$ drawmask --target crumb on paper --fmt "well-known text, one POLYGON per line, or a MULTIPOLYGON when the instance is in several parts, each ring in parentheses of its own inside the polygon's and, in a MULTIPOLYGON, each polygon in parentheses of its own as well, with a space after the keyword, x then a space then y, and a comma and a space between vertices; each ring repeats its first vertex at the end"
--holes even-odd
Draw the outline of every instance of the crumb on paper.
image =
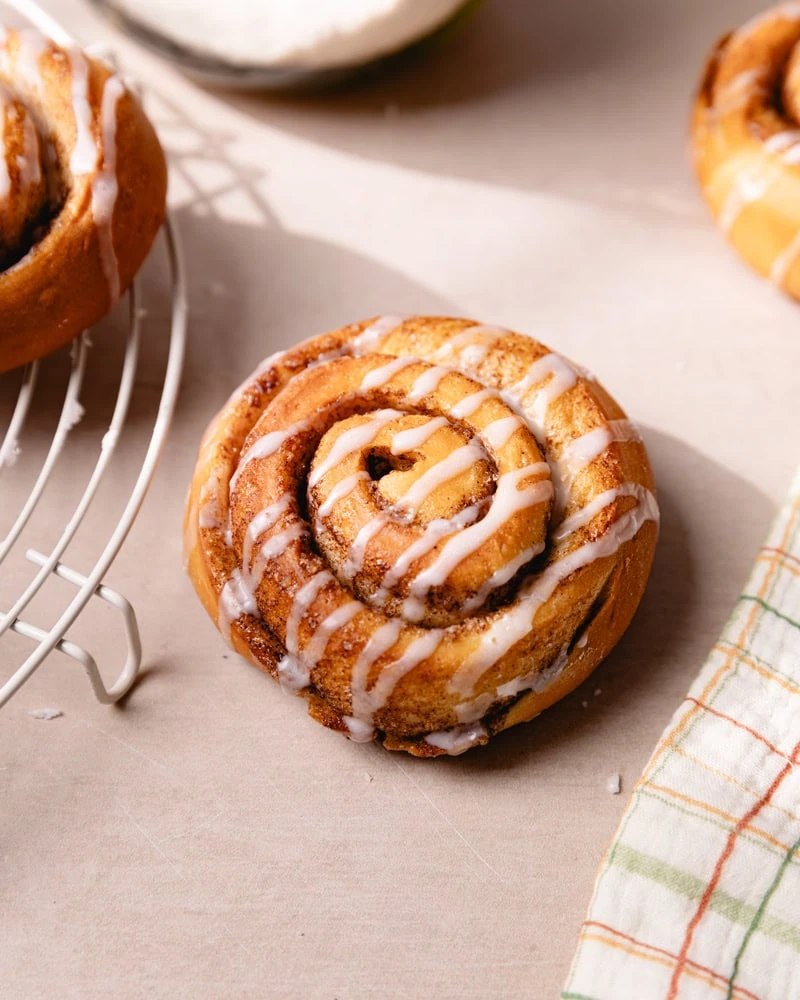
POLYGON ((610 776, 606 781, 605 786, 607 792, 613 795, 618 795, 621 791, 621 775, 617 773, 610 776))
POLYGON ((365 778, 366 782, 370 783, 374 780, 372 775, 366 772, 365 773, 365 778))
POLYGON ((33 709, 28 712, 28 715, 35 719, 45 721, 49 721, 63 716, 63 711, 57 708, 48 707, 48 708, 33 709))

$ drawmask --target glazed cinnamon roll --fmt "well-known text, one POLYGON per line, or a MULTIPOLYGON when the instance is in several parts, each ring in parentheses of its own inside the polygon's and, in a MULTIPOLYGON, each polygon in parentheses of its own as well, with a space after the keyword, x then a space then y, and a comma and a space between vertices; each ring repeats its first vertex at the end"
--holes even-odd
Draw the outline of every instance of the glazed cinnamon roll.
POLYGON ((718 224, 743 259, 755 269, 793 297, 800 298, 800 43, 800 3, 784 3, 753 19, 738 30, 724 37, 712 52, 695 103, 691 131, 693 159, 702 192, 718 224))
POLYGON ((0 372, 33 360, 67 343, 109 311, 141 265, 165 216, 166 165, 158 140, 136 97, 109 67, 74 48, 60 47, 33 29, 19 31, 0 29, 0 372))
POLYGON ((630 621, 643 592, 656 542, 658 516, 650 465, 639 433, 596 379, 544 345, 508 330, 457 319, 387 316, 329 333, 271 357, 239 388, 212 422, 200 447, 184 524, 189 573, 204 606, 232 647, 291 691, 305 695, 313 718, 357 741, 375 740, 422 757, 458 753, 515 724, 532 718, 578 685, 610 651, 630 621))

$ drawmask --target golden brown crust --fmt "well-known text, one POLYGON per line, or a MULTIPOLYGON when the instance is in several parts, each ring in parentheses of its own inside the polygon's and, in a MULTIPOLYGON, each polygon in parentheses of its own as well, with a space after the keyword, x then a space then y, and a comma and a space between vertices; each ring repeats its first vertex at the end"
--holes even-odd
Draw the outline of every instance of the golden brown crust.
POLYGON ((758 272, 794 297, 800 299, 800 134, 800 7, 783 3, 721 39, 711 53, 695 99, 691 123, 692 158, 702 193, 715 219, 740 256, 758 272))
POLYGON ((612 398, 589 376, 530 338, 460 319, 384 317, 325 335, 269 360, 239 389, 212 423, 202 442, 186 512, 185 541, 189 573, 206 609, 239 653, 309 699, 309 713, 328 727, 424 757, 461 751, 535 715, 577 686, 614 646, 636 610, 649 570, 657 534, 652 475, 642 441, 612 398))
MULTIPOLYGON (((42 356, 69 342, 88 326, 100 319, 129 285, 146 256, 165 215, 166 163, 157 138, 137 99, 103 62, 53 44, 34 32, 8 30, 0 45, 0 81, 25 109, 35 124, 48 182, 50 207, 35 223, 31 246, 19 246, 18 260, 0 274, 0 372, 42 356)), ((12 172, 9 197, 26 197, 25 178, 12 172)), ((5 148, 7 162, 14 151, 5 148)))

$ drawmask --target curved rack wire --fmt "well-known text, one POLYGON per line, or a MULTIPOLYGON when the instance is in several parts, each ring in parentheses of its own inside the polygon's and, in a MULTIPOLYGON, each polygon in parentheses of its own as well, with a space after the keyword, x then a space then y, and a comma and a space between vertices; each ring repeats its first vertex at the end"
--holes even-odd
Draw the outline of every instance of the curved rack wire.
MULTIPOLYGON (((13 696, 55 649, 83 665, 98 701, 109 704, 118 701, 133 685, 141 665, 141 645, 135 610, 126 598, 102 582, 132 526, 150 484, 167 435, 179 387, 186 340, 187 303, 184 266, 178 235, 173 219, 168 215, 164 231, 169 267, 169 341, 161 393, 144 458, 118 520, 101 552, 85 574, 70 567, 65 560, 78 530, 89 512, 115 453, 131 404, 142 347, 142 319, 140 281, 136 280, 128 293, 127 328, 124 355, 111 419, 101 441, 99 454, 83 491, 69 515, 59 538, 44 552, 33 546, 24 547, 24 557, 38 569, 6 609, 0 608, 0 664, 6 674, 7 659, 3 643, 12 632, 35 644, 0 687, 0 708, 13 696), (116 679, 107 686, 92 654, 66 635, 95 596, 121 613, 126 642, 125 661, 116 679), (49 626, 42 627, 31 622, 30 607, 47 582, 56 576, 75 588, 75 593, 49 626)), ((69 435, 83 414, 80 397, 86 374, 88 353, 92 342, 87 330, 74 344, 70 353, 70 368, 58 422, 33 483, 4 537, 0 537, 0 583, 3 565, 28 537, 31 521, 49 487, 55 489, 54 474, 69 435)), ((17 393, 0 446, 0 482, 15 465, 26 424, 36 412, 34 402, 45 361, 27 366, 17 387, 14 375, 0 377, 0 399, 10 385, 17 393)), ((60 44, 74 44, 68 33, 32 0, 5 0, 6 4, 60 44)))

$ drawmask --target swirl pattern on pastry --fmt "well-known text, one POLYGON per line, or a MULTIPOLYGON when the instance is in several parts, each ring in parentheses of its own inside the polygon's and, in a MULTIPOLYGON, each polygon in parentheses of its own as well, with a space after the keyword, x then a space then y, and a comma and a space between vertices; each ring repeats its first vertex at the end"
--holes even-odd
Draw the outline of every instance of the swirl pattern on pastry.
POLYGON ((721 39, 711 54, 694 106, 691 133, 694 167, 705 199, 718 224, 743 259, 757 271, 793 297, 800 299, 800 3, 785 3, 772 8, 721 39))
POLYGON ((186 512, 185 540, 189 572, 204 606, 236 651, 309 700, 311 716, 357 740, 380 739, 384 746, 423 756, 460 752, 517 722, 528 720, 579 684, 611 649, 630 621, 644 589, 657 536, 658 515, 649 463, 640 435, 596 379, 538 342, 510 331, 456 319, 387 316, 338 330, 271 357, 237 390, 210 426, 202 442, 186 512))
POLYGON ((0 29, 0 373, 41 356, 67 343, 109 311, 140 267, 165 216, 166 166, 159 142, 135 95, 108 66, 73 47, 60 47, 34 29, 0 29))

